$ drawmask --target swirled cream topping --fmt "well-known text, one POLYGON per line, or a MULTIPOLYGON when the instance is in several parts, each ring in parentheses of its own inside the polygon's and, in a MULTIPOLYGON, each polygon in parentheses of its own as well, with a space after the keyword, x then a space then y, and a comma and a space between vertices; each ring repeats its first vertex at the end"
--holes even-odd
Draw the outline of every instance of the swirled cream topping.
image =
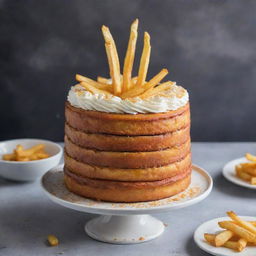
POLYGON ((107 96, 103 94, 93 94, 85 89, 84 87, 78 84, 72 87, 71 88, 68 95, 68 100, 71 105, 85 110, 90 110, 103 112, 116 113, 138 114, 139 113, 158 113, 165 112, 177 109, 186 105, 189 100, 189 96, 187 91, 182 87, 175 84, 168 90, 160 94, 144 99, 137 97, 130 99, 123 99, 117 96, 107 96))

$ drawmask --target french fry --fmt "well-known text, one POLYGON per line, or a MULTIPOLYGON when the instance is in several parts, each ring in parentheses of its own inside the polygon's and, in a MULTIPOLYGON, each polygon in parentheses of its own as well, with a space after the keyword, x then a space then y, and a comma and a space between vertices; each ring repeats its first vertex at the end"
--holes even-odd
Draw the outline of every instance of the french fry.
POLYGON ((236 166, 236 175, 243 180, 248 181, 250 181, 252 177, 252 176, 247 173, 244 172, 242 167, 243 166, 240 165, 236 166))
POLYGON ((16 161, 30 161, 37 160, 50 157, 50 155, 46 152, 45 151, 45 145, 43 144, 38 144, 26 150, 25 150, 22 145, 17 145, 12 154, 7 154, 3 155, 3 160, 16 161))
POLYGON ((234 233, 233 232, 229 230, 226 230, 221 232, 215 236, 215 246, 218 247, 222 246, 223 245, 234 236, 234 233))
POLYGON ((232 211, 228 211, 230 212, 227 212, 227 215, 236 223, 242 227, 256 235, 256 227, 255 227, 249 222, 243 220, 239 217, 232 211))
POLYGON ((92 93, 97 94, 103 94, 107 96, 112 96, 112 94, 104 90, 99 89, 85 82, 81 82, 81 85, 86 88, 86 89, 92 93))
POLYGON ((29 149, 25 150, 23 150, 22 146, 18 145, 15 150, 15 151, 17 155, 17 157, 21 158, 25 158, 29 157, 28 158, 33 154, 43 149, 44 149, 44 145, 43 144, 39 144, 34 146, 29 149))
POLYGON ((249 221, 252 225, 256 226, 256 221, 249 221))
POLYGON ((254 162, 256 162, 256 156, 253 155, 249 153, 246 153, 245 158, 246 156, 247 160, 254 162))
POLYGON ((10 153, 12 154, 7 154, 3 155, 2 159, 8 161, 15 161, 16 157, 14 153, 10 153))
POLYGON ((150 35, 146 32, 144 34, 144 45, 139 68, 137 84, 135 85, 140 86, 141 86, 145 83, 148 70, 149 63, 151 51, 150 39, 150 35))
POLYGON ((152 88, 149 89, 139 96, 141 99, 145 99, 153 96, 159 94, 159 93, 168 89, 170 89, 170 88, 174 83, 175 82, 168 81, 166 82, 161 84, 156 87, 152 88))
POLYGON ((243 238, 249 242, 255 242, 256 240, 256 234, 253 233, 242 227, 235 223, 228 221, 222 221, 218 223, 221 228, 226 229, 231 231, 235 234, 243 238))
POLYGON ((251 182, 252 185, 256 185, 256 177, 252 177, 250 182, 251 182))
POLYGON ((114 90, 115 95, 117 95, 121 94, 122 90, 120 78, 120 65, 116 47, 115 43, 111 34, 108 27, 104 26, 102 26, 102 31, 105 41, 105 46, 108 60, 109 64, 110 71, 110 75, 112 79, 114 90))
POLYGON ((112 83, 111 79, 99 76, 97 78, 97 82, 104 84, 106 84, 110 85, 112 83))
POLYGON ((155 86, 168 74, 168 70, 166 69, 162 69, 158 74, 154 76, 151 80, 144 85, 140 87, 135 86, 135 87, 127 92, 126 92, 121 95, 123 99, 124 98, 129 98, 138 96, 145 92, 147 90, 154 87, 155 86))
POLYGON ((247 241, 244 239, 242 238, 238 240, 238 251, 242 252, 241 251, 243 250, 244 250, 244 249, 247 245, 247 241))
POLYGON ((209 243, 213 245, 215 244, 215 241, 216 235, 212 234, 206 233, 204 235, 205 240, 209 243))
POLYGON ((76 74, 76 80, 81 83, 82 82, 86 82, 86 83, 91 85, 92 86, 96 87, 98 89, 104 90, 108 90, 112 87, 108 84, 106 84, 99 82, 97 82, 91 79, 78 74, 76 74))
POLYGON ((130 36, 128 44, 128 46, 124 62, 123 73, 123 91, 126 91, 130 89, 132 85, 131 76, 132 78, 132 70, 134 61, 136 46, 137 38, 138 34, 137 29, 138 31, 138 19, 137 19, 132 23, 131 27, 130 36))
POLYGON ((47 239, 50 246, 56 246, 60 243, 59 242, 58 238, 54 235, 48 235, 47 239))
POLYGON ((227 241, 223 246, 230 249, 237 251, 239 251, 239 246, 238 242, 232 241, 227 241))
POLYGON ((137 81, 137 78, 139 77, 136 76, 132 78, 132 84, 135 85, 136 85, 137 81))
POLYGON ((243 172, 250 174, 248 175, 256 176, 256 163, 242 163, 244 164, 240 164, 243 172))

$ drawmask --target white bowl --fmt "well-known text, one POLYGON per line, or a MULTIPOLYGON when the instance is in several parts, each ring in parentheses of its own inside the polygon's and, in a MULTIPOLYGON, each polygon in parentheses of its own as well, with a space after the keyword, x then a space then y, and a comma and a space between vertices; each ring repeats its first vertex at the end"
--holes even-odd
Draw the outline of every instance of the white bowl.
POLYGON ((62 147, 55 143, 50 141, 38 139, 16 139, 12 140, 4 141, 0 143, 0 176, 7 179, 18 181, 33 181, 39 178, 46 172, 52 168, 58 165, 61 159, 63 152, 62 147), (10 161, 2 160, 3 153, 4 154, 12 153, 18 143, 26 148, 29 148, 37 144, 45 144, 45 149, 50 156, 49 158, 41 159, 42 160, 26 161, 22 162, 18 161, 10 161))

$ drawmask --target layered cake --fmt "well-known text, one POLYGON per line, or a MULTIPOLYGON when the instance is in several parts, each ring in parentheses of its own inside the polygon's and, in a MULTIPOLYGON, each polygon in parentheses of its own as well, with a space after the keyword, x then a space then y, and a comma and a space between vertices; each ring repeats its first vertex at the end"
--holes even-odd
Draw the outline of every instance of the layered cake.
POLYGON ((102 29, 110 70, 110 78, 98 77, 96 81, 80 75, 76 75, 77 84, 70 89, 65 107, 65 158, 64 177, 67 188, 72 192, 87 198, 115 202, 136 202, 156 200, 172 196, 183 191, 189 186, 191 177, 190 126, 190 113, 188 92, 183 88, 170 81, 161 82, 169 71, 163 69, 151 79, 147 80, 147 73, 151 49, 149 33, 145 32, 144 37, 144 46, 137 76, 132 78, 132 72, 137 38, 138 20, 134 20, 131 26, 130 37, 124 63, 123 71, 121 76, 118 56, 114 40, 108 28, 103 25, 102 29))

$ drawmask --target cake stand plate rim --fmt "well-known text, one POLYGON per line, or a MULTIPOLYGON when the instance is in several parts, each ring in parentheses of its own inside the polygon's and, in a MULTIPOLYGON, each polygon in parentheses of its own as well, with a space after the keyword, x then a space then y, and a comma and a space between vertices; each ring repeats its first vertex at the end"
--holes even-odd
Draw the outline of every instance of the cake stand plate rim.
MULTIPOLYGON (((213 185, 213 181, 211 177, 206 170, 199 166, 194 164, 192 166, 192 172, 197 174, 202 177, 207 184, 207 186, 204 191, 197 196, 193 198, 183 201, 168 203, 158 206, 150 206, 150 202, 132 203, 120 203, 102 202, 94 200, 83 198, 73 194, 72 192, 66 191, 66 194, 81 198, 81 200, 90 202, 87 205, 79 203, 66 200, 56 195, 56 193, 48 191, 44 184, 47 176, 51 173, 56 172, 60 172, 63 168, 63 164, 55 167, 50 170, 42 176, 40 183, 42 189, 47 196, 54 202, 68 208, 79 211, 84 212, 97 214, 112 215, 147 214, 167 212, 178 209, 190 206, 199 202, 206 198, 210 193, 212 189, 213 185), (140 206, 142 207, 137 207, 137 205, 140 206)), ((174 197, 163 199, 155 201, 150 201, 156 203, 155 205, 160 202, 173 198, 174 197)), ((60 179, 58 182, 61 183, 60 179)))

